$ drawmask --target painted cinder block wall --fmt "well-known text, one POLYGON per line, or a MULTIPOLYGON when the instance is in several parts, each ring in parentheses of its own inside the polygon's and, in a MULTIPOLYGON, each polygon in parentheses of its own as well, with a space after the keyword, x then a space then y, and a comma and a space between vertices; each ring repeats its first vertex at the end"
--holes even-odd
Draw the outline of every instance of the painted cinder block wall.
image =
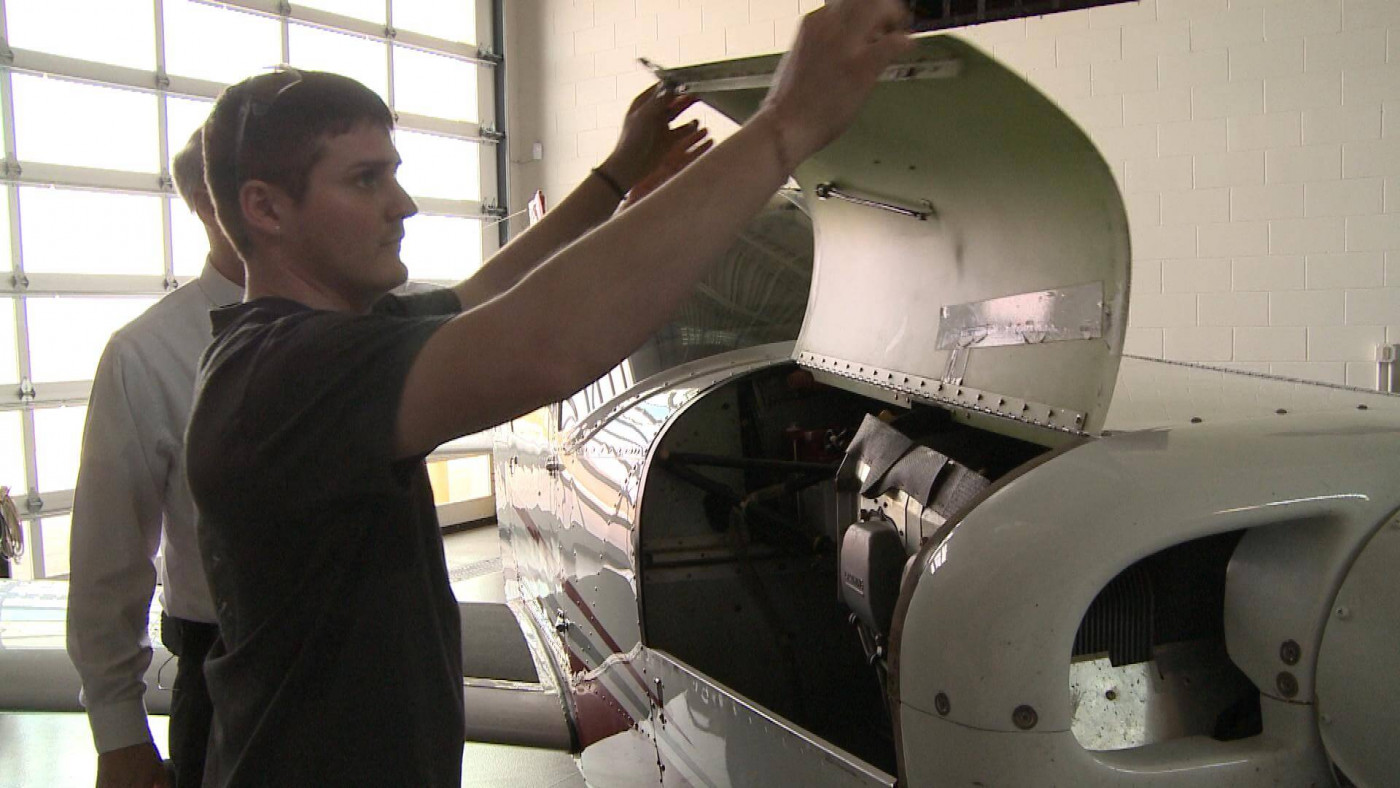
MULTIPOLYGON (((1376 385, 1375 346, 1400 342, 1400 0, 1142 0, 1133 3, 966 28, 958 32, 1018 71, 1068 111, 1098 144, 1122 187, 1130 216, 1134 261, 1128 352, 1367 387, 1376 385)), ((516 210, 536 187, 557 202, 610 150, 629 99, 650 81, 638 56, 669 66, 786 50, 801 16, 821 0, 506 0, 513 201, 516 210), (544 159, 529 161, 533 141, 543 142, 544 159)), ((725 124, 705 116, 721 134, 725 124)))

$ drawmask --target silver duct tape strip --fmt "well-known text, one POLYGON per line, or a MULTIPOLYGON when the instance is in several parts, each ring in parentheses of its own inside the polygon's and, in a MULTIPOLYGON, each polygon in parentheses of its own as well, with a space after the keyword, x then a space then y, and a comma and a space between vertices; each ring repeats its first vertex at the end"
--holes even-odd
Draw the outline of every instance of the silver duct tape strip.
POLYGON ((949 353, 942 380, 948 383, 959 384, 963 382, 969 354, 968 348, 960 346, 954 346, 949 353))
POLYGON ((796 359, 799 365, 809 369, 863 382, 896 392, 910 398, 954 407, 969 411, 1002 417, 1039 427, 1077 435, 1085 435, 1086 414, 1078 411, 902 372, 879 368, 809 352, 801 352, 796 359))
POLYGON ((1039 291, 942 307, 936 348, 941 349, 1006 346, 1058 341, 1095 339, 1102 337, 1105 318, 1103 282, 1039 291))
MULTIPOLYGON (((708 93, 769 88, 773 80, 773 71, 765 69, 759 72, 745 73, 742 63, 728 69, 718 68, 711 74, 688 80, 679 78, 678 72, 691 69, 663 69, 642 58, 642 65, 652 70, 658 79, 691 93, 708 93)), ((962 59, 952 57, 938 57, 911 63, 896 64, 887 68, 879 77, 880 81, 900 81, 953 78, 959 75, 963 68, 962 59)))

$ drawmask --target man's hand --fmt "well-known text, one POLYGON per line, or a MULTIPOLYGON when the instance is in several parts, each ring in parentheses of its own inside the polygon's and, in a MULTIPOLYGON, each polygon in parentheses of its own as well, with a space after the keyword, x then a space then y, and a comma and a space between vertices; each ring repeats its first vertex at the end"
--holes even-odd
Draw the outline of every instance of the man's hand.
POLYGON ((453 288, 466 313, 506 292, 556 252, 581 238, 618 211, 618 198, 633 192, 628 204, 634 203, 709 149, 708 132, 696 122, 673 128, 669 124, 695 101, 694 97, 682 96, 658 84, 638 95, 629 108, 616 148, 599 169, 621 189, 622 196, 604 190, 599 181, 589 178, 571 193, 539 222, 519 235, 474 274, 453 288))
POLYGON ((647 179, 672 156, 678 147, 686 151, 697 144, 707 133, 696 120, 673 129, 669 125, 697 100, 694 96, 679 95, 669 87, 659 84, 647 88, 633 100, 624 119, 622 131, 614 149, 600 167, 626 191, 647 179))
POLYGON ((166 769, 153 743, 148 742, 99 754, 96 788, 172 788, 166 769))
POLYGON ((907 4, 894 0, 833 0, 805 17, 793 48, 780 64, 761 111, 773 117, 780 162, 788 172, 841 134, 855 117, 885 67, 913 45, 908 33, 911 19, 907 4))
POLYGON ((671 132, 674 136, 671 146, 659 164, 632 187, 621 207, 625 209, 638 202, 688 166, 712 147, 714 142, 709 136, 708 130, 700 126, 694 121, 671 132))

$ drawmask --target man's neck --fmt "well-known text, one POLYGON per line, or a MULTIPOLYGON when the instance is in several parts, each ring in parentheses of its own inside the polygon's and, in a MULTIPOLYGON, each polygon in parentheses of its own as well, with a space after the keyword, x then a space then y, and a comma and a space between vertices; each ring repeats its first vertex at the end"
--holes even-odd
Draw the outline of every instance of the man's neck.
POLYGON ((245 284, 245 274, 243 261, 231 247, 221 248, 211 248, 208 260, 211 266, 222 276, 227 280, 241 287, 245 284))
POLYGON ((246 267, 245 300, 249 301, 265 297, 277 297, 295 301, 313 309, 362 314, 368 313, 373 305, 373 300, 362 303, 331 287, 326 283, 315 280, 304 274, 300 269, 275 255, 255 252, 250 258, 246 267))

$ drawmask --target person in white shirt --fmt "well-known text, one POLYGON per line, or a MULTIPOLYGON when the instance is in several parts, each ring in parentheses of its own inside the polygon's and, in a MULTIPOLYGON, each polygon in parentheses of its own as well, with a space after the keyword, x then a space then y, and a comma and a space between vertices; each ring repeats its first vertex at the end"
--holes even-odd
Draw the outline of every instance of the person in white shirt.
POLYGON ((147 617, 158 576, 161 583, 162 641, 179 658, 172 698, 169 751, 179 788, 199 787, 212 711, 202 672, 204 657, 217 636, 216 616, 196 542, 195 507, 188 489, 184 459, 184 433, 192 403, 198 359, 211 340, 210 310, 242 301, 243 263, 219 228, 204 178, 201 128, 173 161, 176 190, 205 226, 211 249, 200 277, 176 289, 112 336, 99 362, 90 399, 72 515, 71 577, 67 623, 67 650, 82 680, 82 695, 98 754, 98 787, 171 785, 146 719, 144 675, 152 659, 147 617))

